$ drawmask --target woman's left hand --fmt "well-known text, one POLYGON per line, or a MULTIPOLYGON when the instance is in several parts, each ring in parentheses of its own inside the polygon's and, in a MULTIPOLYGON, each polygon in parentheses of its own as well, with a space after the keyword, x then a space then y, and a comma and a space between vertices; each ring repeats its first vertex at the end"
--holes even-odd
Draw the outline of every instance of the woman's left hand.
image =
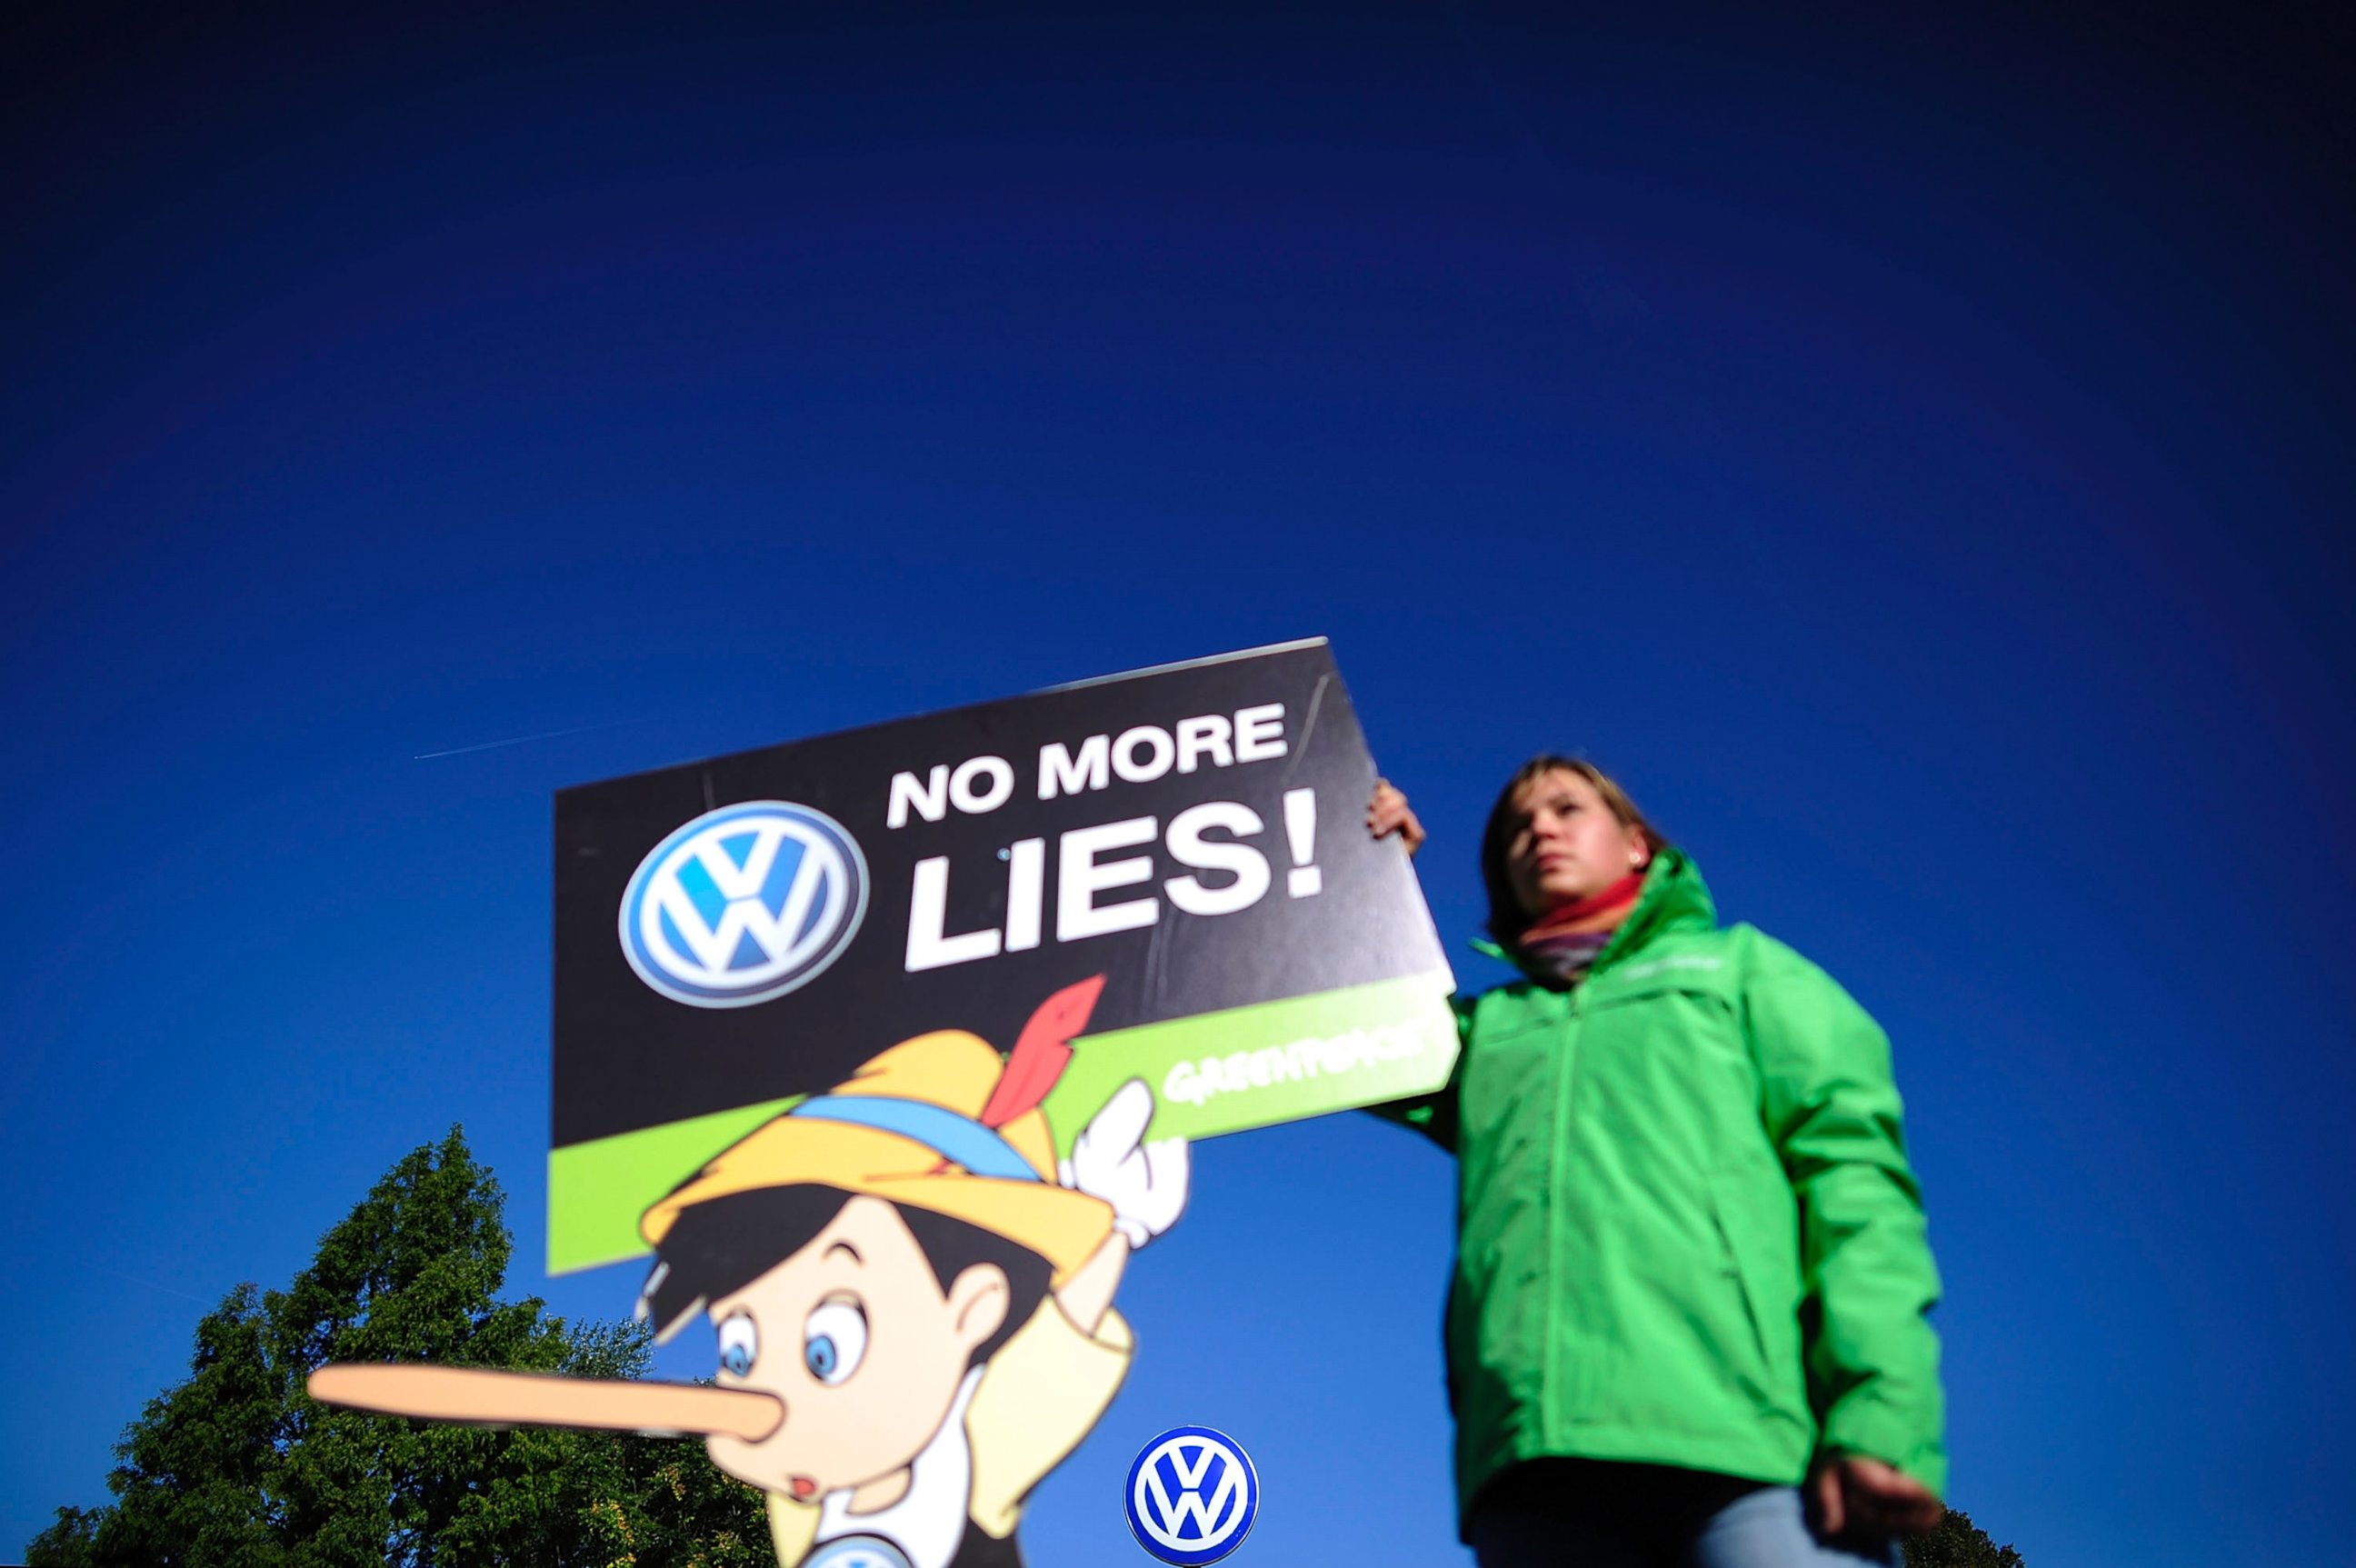
POLYGON ((1380 839, 1394 832, 1399 835, 1408 854, 1412 857, 1424 841, 1426 834, 1421 823, 1410 808, 1406 796, 1386 779, 1378 779, 1366 812, 1366 823, 1372 836, 1380 839))
POLYGON ((1847 1533, 1900 1535, 1925 1533, 1936 1528, 1944 1511, 1940 1499, 1920 1482, 1883 1462, 1859 1455, 1834 1454, 1820 1459, 1810 1478, 1809 1487, 1823 1535, 1833 1539, 1847 1533))

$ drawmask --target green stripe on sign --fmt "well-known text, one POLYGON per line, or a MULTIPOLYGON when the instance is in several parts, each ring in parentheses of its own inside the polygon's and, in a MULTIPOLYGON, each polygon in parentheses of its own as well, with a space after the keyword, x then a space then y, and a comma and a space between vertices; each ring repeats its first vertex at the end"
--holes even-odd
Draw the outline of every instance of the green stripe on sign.
POLYGON ((549 1273, 559 1274, 626 1260, 649 1251, 638 1233, 638 1220, 645 1209, 696 1172, 714 1155, 766 1121, 806 1098, 798 1095, 553 1149, 549 1157, 549 1273))
POLYGON ((1083 1037, 1044 1106, 1061 1155, 1090 1118, 1127 1079, 1143 1079, 1158 1103, 1147 1136, 1197 1139, 1293 1121, 1438 1090, 1446 1082, 1459 1048, 1454 1015, 1446 1000, 1453 979, 1445 972, 1373 983, 1083 1037))
MULTIPOLYGON (((1115 1090, 1132 1078, 1144 1079, 1158 1100, 1148 1136, 1201 1138, 1288 1122, 1437 1090, 1445 1083, 1458 1050, 1454 1017, 1445 1000, 1453 981, 1442 972, 1384 981, 1082 1037, 1044 1106, 1060 1155, 1115 1090)), ((550 1154, 549 1272, 554 1275, 617 1262, 647 1252, 637 1226, 643 1211, 736 1140, 805 1097, 793 1096, 559 1148, 550 1154)))

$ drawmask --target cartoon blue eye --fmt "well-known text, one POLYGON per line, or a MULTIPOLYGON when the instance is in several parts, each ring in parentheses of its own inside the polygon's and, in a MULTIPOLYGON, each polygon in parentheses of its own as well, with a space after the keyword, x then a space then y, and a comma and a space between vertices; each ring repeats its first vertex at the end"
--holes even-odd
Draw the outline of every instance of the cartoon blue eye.
POLYGON ((854 1300, 834 1299, 821 1303, 806 1319, 804 1356, 807 1369, 823 1384, 840 1384, 855 1372, 864 1356, 869 1330, 863 1312, 854 1300))
POLYGON ((756 1326, 748 1315, 736 1314, 722 1324, 718 1331, 718 1360, 722 1369, 740 1379, 748 1375, 758 1356, 758 1335, 756 1326))

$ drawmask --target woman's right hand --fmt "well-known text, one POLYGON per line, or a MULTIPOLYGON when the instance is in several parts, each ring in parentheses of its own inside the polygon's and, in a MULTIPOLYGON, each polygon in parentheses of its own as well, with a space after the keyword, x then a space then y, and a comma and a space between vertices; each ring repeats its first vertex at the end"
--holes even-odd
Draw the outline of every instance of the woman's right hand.
POLYGON ((1405 795, 1387 780, 1378 779, 1366 813, 1366 823, 1372 836, 1378 839, 1398 832, 1409 855, 1413 855, 1426 838, 1425 831, 1410 807, 1405 795))
POLYGON ((1878 1460, 1858 1455, 1833 1454, 1821 1457, 1808 1477, 1818 1524, 1826 1539, 1852 1532, 1869 1537, 1928 1533, 1936 1529, 1944 1511, 1940 1499, 1919 1481, 1878 1460))

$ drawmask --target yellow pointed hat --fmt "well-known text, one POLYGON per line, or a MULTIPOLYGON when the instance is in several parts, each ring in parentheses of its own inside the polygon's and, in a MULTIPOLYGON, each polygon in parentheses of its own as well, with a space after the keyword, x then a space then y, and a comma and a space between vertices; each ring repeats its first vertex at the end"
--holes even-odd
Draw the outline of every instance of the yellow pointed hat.
POLYGON ((659 1246, 684 1208, 734 1193, 775 1187, 820 1185, 940 1213, 1008 1239, 1045 1258, 1058 1284, 1099 1248, 1111 1229, 1112 1210, 1104 1201, 1057 1185, 1052 1133, 1038 1102, 1053 1085, 1103 985, 1101 974, 1055 993, 1034 1014, 1005 1062, 987 1042, 963 1030, 937 1031, 905 1040, 862 1064, 849 1079, 768 1121, 713 1157, 698 1174, 645 1211, 639 1230, 648 1244, 659 1246))

